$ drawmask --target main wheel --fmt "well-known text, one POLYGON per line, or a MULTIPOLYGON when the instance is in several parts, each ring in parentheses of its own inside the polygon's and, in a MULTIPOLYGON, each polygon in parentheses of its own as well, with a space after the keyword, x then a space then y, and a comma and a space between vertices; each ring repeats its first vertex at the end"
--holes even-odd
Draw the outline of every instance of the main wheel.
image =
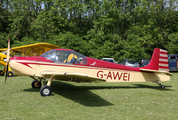
POLYGON ((41 96, 50 96, 52 92, 52 90, 50 86, 45 85, 40 88, 40 92, 41 96))
POLYGON ((7 73, 7 77, 12 77, 13 76, 13 72, 12 71, 8 71, 7 73))
POLYGON ((41 84, 42 86, 41 82, 37 81, 38 80, 33 80, 31 84, 32 88, 41 88, 41 84))

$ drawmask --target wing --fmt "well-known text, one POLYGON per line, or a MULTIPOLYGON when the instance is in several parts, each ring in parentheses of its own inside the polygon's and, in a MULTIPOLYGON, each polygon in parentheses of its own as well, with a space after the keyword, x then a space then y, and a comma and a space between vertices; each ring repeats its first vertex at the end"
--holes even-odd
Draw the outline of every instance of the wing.
POLYGON ((7 48, 2 48, 1 47, 0 52, 7 50, 7 48))
POLYGON ((104 81, 105 83, 105 80, 101 78, 99 78, 92 76, 87 75, 78 73, 71 73, 65 72, 67 73, 53 72, 41 72, 41 74, 43 77, 50 78, 52 76, 55 78, 53 79, 60 80, 68 81, 79 82, 99 82, 104 81))
POLYGON ((173 76, 174 75, 169 72, 165 71, 152 70, 146 69, 140 69, 140 71, 144 71, 149 72, 160 74, 165 74, 169 76, 173 76))
POLYGON ((23 53, 25 57, 26 56, 28 55, 29 56, 34 56, 41 55, 43 53, 52 49, 61 48, 59 47, 58 46, 46 43, 35 43, 37 44, 23 45, 25 46, 14 47, 10 49, 14 51, 12 52, 19 53, 23 53))

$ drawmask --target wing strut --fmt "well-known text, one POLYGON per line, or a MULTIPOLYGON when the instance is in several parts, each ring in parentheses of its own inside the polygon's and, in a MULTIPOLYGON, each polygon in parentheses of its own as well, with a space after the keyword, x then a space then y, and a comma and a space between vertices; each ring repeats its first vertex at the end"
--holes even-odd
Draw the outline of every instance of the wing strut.
POLYGON ((52 75, 49 80, 47 84, 49 86, 51 86, 51 84, 54 78, 54 75, 52 75))

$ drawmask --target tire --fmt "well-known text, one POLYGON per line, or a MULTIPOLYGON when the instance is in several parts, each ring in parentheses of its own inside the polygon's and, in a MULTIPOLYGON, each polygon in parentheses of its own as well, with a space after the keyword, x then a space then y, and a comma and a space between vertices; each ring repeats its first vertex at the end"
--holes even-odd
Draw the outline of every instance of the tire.
POLYGON ((50 96, 52 92, 52 90, 50 86, 44 85, 44 86, 40 88, 40 92, 41 96, 50 96))
POLYGON ((38 80, 33 80, 31 84, 32 88, 41 88, 42 83, 37 81, 38 80))
POLYGON ((12 71, 8 71, 7 73, 7 77, 12 77, 13 76, 13 72, 12 71))
POLYGON ((161 88, 164 89, 166 87, 163 85, 161 85, 161 88))

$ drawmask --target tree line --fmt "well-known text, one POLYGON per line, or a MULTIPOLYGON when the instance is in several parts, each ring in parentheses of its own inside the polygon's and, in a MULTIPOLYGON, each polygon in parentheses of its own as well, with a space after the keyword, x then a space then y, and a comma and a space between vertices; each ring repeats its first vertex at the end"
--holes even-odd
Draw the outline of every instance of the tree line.
POLYGON ((0 0, 0 48, 4 48, 7 47, 7 39, 11 38, 11 47, 41 42, 45 42, 53 44, 63 48, 72 49, 85 55, 88 56, 100 59, 104 57, 112 57, 118 60, 125 58, 135 59, 146 58, 150 58, 154 48, 160 48, 168 50, 168 54, 178 54, 178 2, 175 0, 0 0))

